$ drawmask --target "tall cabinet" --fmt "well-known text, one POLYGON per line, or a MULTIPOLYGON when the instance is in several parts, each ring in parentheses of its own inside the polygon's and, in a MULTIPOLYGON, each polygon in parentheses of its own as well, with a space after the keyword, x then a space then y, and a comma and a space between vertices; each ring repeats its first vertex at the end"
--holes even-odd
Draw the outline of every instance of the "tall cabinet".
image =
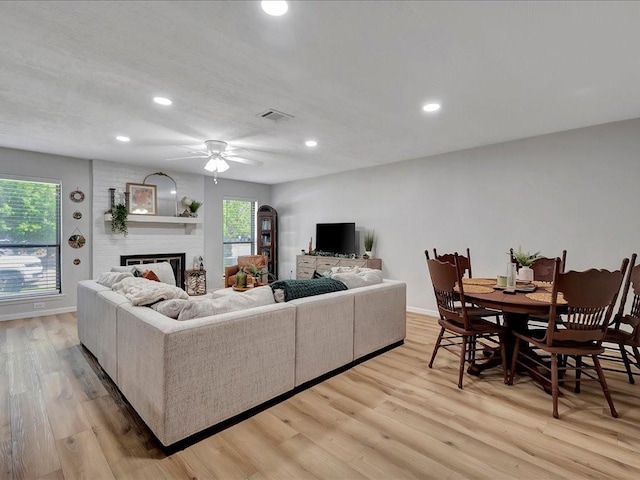
POLYGON ((258 254, 266 256, 268 260, 268 270, 277 280, 277 244, 278 240, 277 229, 277 212, 272 206, 264 205, 259 207, 257 215, 258 227, 258 254))

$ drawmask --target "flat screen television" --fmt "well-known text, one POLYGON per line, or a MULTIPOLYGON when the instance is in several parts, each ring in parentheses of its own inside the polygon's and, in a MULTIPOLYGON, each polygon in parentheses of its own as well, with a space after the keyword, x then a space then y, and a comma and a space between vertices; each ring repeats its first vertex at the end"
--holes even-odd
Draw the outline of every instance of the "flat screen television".
POLYGON ((356 249, 355 234, 355 223, 318 223, 316 226, 316 251, 335 254, 353 254, 357 253, 356 249))

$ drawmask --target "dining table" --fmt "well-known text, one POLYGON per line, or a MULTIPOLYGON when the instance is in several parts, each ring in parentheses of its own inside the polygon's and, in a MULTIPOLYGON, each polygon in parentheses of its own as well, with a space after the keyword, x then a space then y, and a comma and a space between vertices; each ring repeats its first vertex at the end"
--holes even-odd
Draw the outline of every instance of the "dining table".
MULTIPOLYGON (((503 315, 504 325, 508 332, 505 348, 507 355, 507 365, 511 365, 511 359, 515 342, 512 332, 527 333, 529 315, 544 315, 549 313, 550 308, 552 283, 535 281, 526 284, 517 284, 515 291, 509 291, 505 288, 496 286, 496 278, 463 278, 463 293, 466 301, 482 307, 501 311, 503 315)), ((473 364, 468 369, 469 374, 478 375, 485 370, 501 364, 500 354, 497 350, 491 354, 485 362, 473 364)), ((559 293, 558 300, 558 312, 561 313, 564 300, 559 293)), ((536 376, 535 371, 532 376, 537 380, 542 380, 536 376)))

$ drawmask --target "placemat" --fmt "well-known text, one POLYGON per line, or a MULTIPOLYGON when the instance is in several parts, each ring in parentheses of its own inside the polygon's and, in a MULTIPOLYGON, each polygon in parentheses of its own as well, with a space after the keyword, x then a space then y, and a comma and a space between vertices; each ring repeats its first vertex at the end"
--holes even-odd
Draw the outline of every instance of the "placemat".
MULTIPOLYGON (((493 288, 488 287, 481 285, 477 285, 471 284, 467 285, 463 280, 464 290, 467 293, 476 294, 480 294, 489 293, 493 292, 493 288)), ((453 289, 457 292, 459 292, 458 285, 453 289)))
MULTIPOLYGON (((535 292, 533 293, 526 294, 526 297, 530 299, 542 302, 549 303, 551 302, 551 292, 535 292)), ((557 300, 557 304, 567 304, 567 301, 563 297, 562 293, 558 292, 557 300)))
POLYGON ((532 281, 532 283, 538 287, 543 288, 551 288, 552 286, 552 282, 540 281, 532 281))
POLYGON ((464 286, 465 284, 465 291, 467 285, 488 285, 490 286, 495 284, 496 283, 496 279, 481 278, 464 278, 462 279, 464 286))

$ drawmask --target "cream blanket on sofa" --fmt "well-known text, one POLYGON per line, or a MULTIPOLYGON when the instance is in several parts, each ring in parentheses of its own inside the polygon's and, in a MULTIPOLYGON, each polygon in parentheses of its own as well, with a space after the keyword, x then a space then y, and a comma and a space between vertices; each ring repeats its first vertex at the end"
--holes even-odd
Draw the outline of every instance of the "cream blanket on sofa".
POLYGON ((140 306, 150 305, 162 300, 177 299, 189 299, 187 293, 178 287, 159 282, 137 277, 128 277, 112 285, 112 290, 123 295, 129 299, 133 305, 140 306))

